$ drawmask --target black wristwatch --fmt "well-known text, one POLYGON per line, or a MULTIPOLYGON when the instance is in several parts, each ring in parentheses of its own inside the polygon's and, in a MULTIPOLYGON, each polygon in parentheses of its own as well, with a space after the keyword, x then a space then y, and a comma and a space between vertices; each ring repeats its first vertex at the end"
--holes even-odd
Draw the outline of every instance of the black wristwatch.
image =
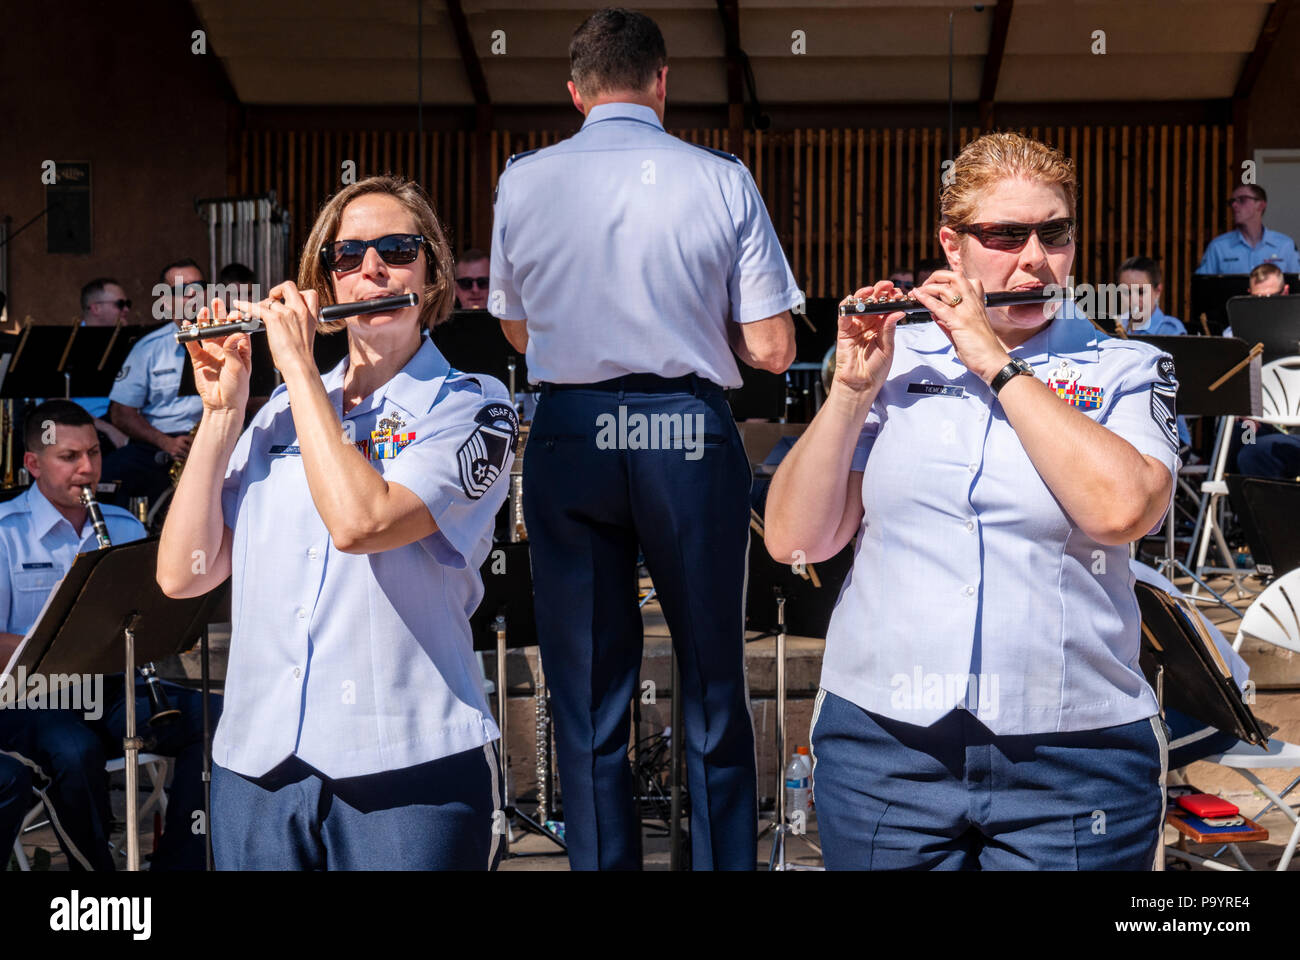
POLYGON ((1012 358, 1010 362, 994 377, 990 384, 990 388, 995 396, 999 394, 1000 390, 1014 377, 1018 375, 1025 375, 1034 376, 1034 369, 1028 362, 1020 358, 1012 358))

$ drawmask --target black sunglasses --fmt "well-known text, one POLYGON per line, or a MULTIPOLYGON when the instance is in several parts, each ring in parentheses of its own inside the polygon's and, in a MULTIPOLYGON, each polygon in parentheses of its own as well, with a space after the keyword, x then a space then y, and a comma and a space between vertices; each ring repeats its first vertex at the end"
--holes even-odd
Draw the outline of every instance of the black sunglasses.
POLYGON ((461 290, 468 291, 476 286, 480 290, 486 290, 489 285, 489 278, 481 276, 479 277, 462 277, 456 278, 456 284, 461 290))
POLYGON ((107 300, 95 301, 95 303, 110 304, 114 305, 119 310, 130 308, 132 303, 131 299, 119 299, 115 300, 107 300))
MULTIPOLYGON (((322 245, 320 255, 326 267, 334 272, 346 272, 354 269, 362 263, 368 248, 374 247, 383 261, 390 265, 408 265, 416 260, 422 244, 428 242, 424 236, 417 234, 392 234, 368 241, 349 239, 322 245)), ((433 270, 434 258, 430 254, 429 261, 430 269, 433 270)))
POLYGON ((972 234, 985 248, 1008 252, 1018 251, 1026 245, 1031 235, 1037 233, 1044 247, 1055 248, 1067 246, 1073 239, 1075 221, 1071 218, 1061 218, 1038 223, 975 223, 953 228, 958 232, 972 234))

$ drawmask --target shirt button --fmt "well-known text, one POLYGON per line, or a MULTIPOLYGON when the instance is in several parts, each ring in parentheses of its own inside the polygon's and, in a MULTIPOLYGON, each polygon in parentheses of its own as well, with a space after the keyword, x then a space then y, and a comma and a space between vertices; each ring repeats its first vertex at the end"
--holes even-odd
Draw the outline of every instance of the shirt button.
POLYGON ((306 614, 304 609, 300 607, 296 611, 296 617, 299 621, 305 619, 306 614))
POLYGON ((968 464, 968 469, 971 474, 975 474, 979 466, 975 463, 968 464))
POLYGON ((307 552, 308 559, 317 559, 318 555, 318 550, 314 547, 310 547, 307 552))
POLYGON ((301 677, 301 669, 296 667, 295 667, 293 671, 293 675, 296 679, 301 677))
POLYGON ((973 532, 975 525, 971 519, 965 522, 965 527, 968 532, 973 532))
POLYGON ((975 591, 973 586, 968 585, 963 588, 962 592, 964 596, 969 597, 973 596, 975 591))

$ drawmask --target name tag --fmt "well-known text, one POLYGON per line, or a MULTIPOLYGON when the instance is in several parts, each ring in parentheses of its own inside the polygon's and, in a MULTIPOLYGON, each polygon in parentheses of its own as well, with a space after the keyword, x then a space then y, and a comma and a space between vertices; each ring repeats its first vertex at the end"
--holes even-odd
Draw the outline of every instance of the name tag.
POLYGON ((178 367, 171 367, 169 368, 159 368, 151 371, 151 376, 158 377, 163 377, 177 374, 180 372, 178 367))
POLYGON ((300 456, 300 447, 297 445, 274 445, 269 448, 269 455, 273 457, 280 456, 300 456))
POLYGON ((22 564, 22 570, 28 570, 51 569, 55 566, 52 562, 28 562, 22 564))
POLYGON ((961 398, 965 395, 964 387, 957 385, 950 385, 926 383, 908 383, 907 393, 937 396, 945 396, 961 398))

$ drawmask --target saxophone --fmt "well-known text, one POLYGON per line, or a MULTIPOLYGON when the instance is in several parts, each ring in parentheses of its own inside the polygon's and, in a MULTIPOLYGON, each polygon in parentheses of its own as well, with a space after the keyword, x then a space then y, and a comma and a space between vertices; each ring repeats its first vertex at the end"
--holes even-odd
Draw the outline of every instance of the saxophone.
MULTIPOLYGON (((168 470, 169 478, 173 487, 177 486, 185 466, 187 457, 181 457, 177 458, 173 458, 168 470)), ((188 435, 192 443, 196 435, 199 428, 199 423, 195 423, 188 435)))

